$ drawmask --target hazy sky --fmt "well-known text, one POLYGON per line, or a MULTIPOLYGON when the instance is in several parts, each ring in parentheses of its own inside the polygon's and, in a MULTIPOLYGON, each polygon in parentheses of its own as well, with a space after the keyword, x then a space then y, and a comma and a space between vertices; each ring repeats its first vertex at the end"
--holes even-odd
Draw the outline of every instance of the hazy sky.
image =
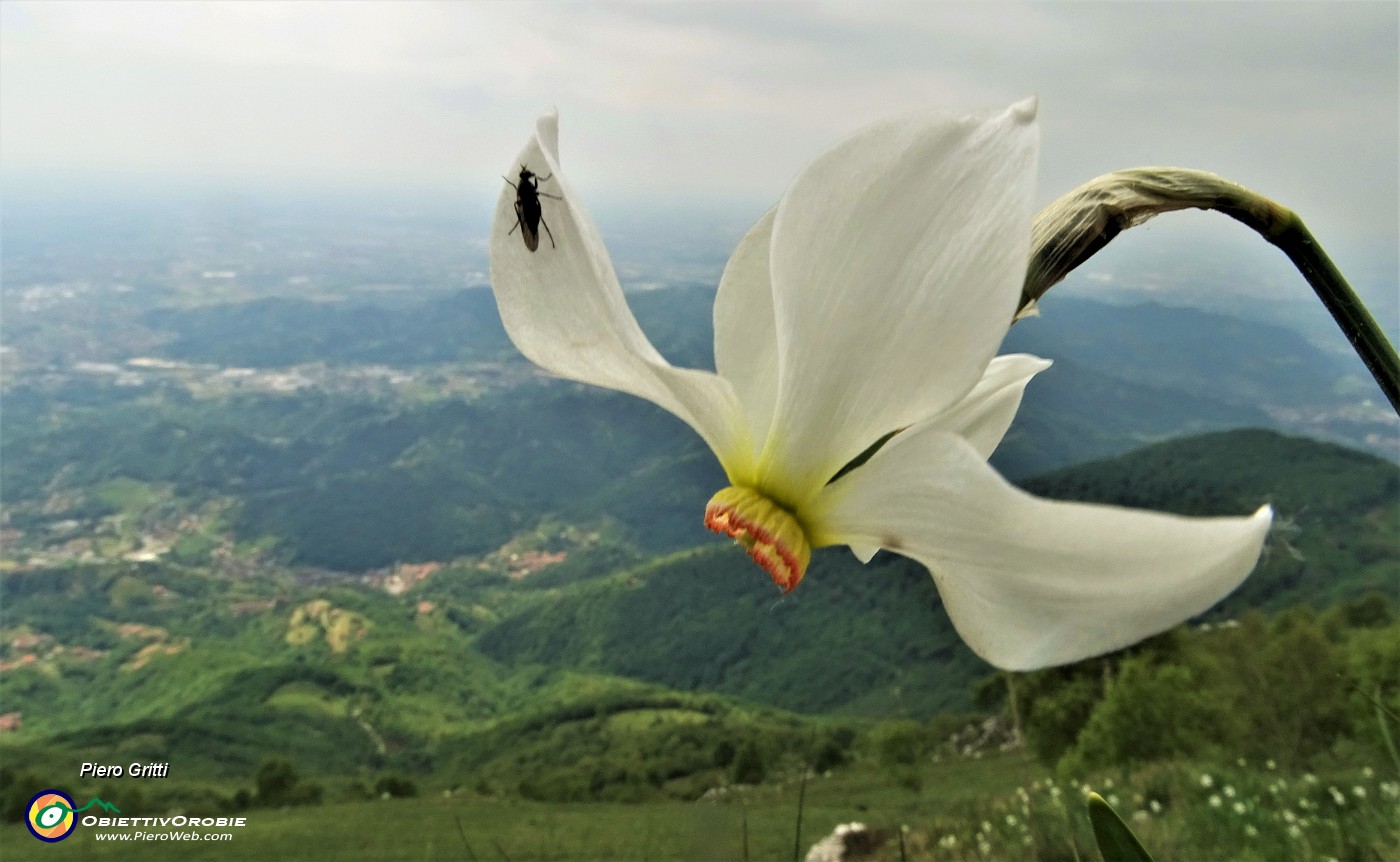
POLYGON ((1043 199, 1112 168, 1174 163, 1213 170, 1292 205, 1322 234, 1393 245, 1397 236, 1400 142, 1400 3, 798 4, 99 2, 4 2, 0 5, 0 176, 7 182, 52 178, 97 183, 111 175, 166 181, 422 189, 491 196, 539 112, 555 104, 561 112, 563 161, 584 198, 773 201, 806 159, 869 120, 915 107, 994 108, 1034 92, 1041 98, 1043 199))

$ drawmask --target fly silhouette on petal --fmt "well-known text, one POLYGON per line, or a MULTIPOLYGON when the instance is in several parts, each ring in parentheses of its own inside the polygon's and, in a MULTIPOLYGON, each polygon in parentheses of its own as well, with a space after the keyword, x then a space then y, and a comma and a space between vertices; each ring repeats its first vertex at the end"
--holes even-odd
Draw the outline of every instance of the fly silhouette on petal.
POLYGON ((516 217, 516 223, 509 233, 513 233, 516 227, 521 228, 522 238, 528 250, 536 251, 538 247, 538 231, 542 224, 550 239, 552 247, 556 247, 554 239, 543 214, 541 197, 562 201, 561 197, 539 191, 539 184, 550 180, 553 175, 539 177, 522 164, 517 184, 504 177, 505 181, 517 191, 514 206, 516 217))

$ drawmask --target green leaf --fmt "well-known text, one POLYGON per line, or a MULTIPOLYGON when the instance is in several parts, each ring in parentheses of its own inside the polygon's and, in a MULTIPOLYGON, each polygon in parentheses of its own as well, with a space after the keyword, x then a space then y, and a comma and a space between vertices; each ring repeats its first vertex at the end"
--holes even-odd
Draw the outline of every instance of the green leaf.
POLYGON ((1090 793, 1088 799, 1088 813, 1098 847, 1105 862, 1153 862, 1152 858, 1134 834, 1109 804, 1096 793, 1090 793))

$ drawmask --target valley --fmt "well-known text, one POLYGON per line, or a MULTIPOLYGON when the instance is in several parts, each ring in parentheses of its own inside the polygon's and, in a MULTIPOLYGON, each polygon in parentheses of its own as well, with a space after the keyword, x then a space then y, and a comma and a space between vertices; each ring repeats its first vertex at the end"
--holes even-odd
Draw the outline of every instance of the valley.
MULTIPOLYGON (((700 509, 725 478, 702 443, 681 423, 645 402, 549 378, 514 354, 470 249, 397 267, 415 251, 441 247, 444 222, 406 218, 401 253, 363 247, 311 278, 306 261, 328 259, 324 227, 301 227, 249 252, 266 225, 231 221, 171 251, 150 239, 67 259, 29 235, 5 249, 0 486, 0 811, 9 819, 34 787, 57 786, 122 801, 136 811, 249 812, 261 836, 240 846, 248 859, 275 843, 306 841, 305 815, 358 821, 336 858, 680 858, 752 833, 754 859, 788 851, 795 794, 809 792, 809 844, 840 822, 867 818, 886 833, 880 859, 899 858, 890 837, 903 823, 917 858, 960 858, 999 828, 996 847, 1090 846, 1047 782, 1130 782, 1123 806, 1169 805, 1178 819, 1149 833, 1183 860, 1213 839, 1167 843, 1210 804, 1189 787, 1195 773, 1249 759, 1233 781, 1267 798, 1266 759, 1297 781, 1313 771, 1366 788, 1372 808, 1356 807, 1356 847, 1394 847, 1381 780, 1361 774, 1385 755, 1369 696, 1395 707, 1395 572, 1400 569, 1400 423, 1378 407, 1358 369, 1272 324, 1154 305, 1120 307, 1069 297, 1014 327, 1005 349, 1037 352, 1057 362, 1036 381, 993 464, 1037 495, 1203 515, 1244 513, 1271 502, 1278 516, 1262 564, 1241 589, 1198 621, 1109 659, 1010 679, 979 660, 961 643, 924 569, 888 552, 862 567, 844 548, 820 551, 800 589, 782 598, 740 551, 703 530, 700 509), (1199 681, 1200 701, 1180 706, 1181 722, 1213 721, 1214 735, 1171 735, 1150 760, 1113 766, 1122 739, 1115 683, 1160 697, 1199 681), (170 763, 169 778, 153 784, 76 777, 82 762, 170 763), (1264 714, 1287 713, 1292 689, 1337 707, 1305 727, 1273 727, 1264 714), (415 818, 424 841, 385 851, 371 836, 415 818), (1240 706, 1245 675, 1275 681, 1268 710, 1240 706), (1247 664, 1238 635, 1280 645, 1247 664)), ((643 326, 674 363, 710 367, 709 288, 691 279, 708 264, 686 261, 683 278, 644 257, 619 268, 650 288, 630 295, 643 326)))

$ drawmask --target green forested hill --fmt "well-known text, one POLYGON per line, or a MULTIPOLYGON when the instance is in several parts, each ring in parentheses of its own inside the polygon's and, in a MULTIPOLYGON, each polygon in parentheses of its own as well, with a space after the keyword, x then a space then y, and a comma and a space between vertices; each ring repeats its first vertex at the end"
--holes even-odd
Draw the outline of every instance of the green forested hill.
POLYGON ((1127 381, 1111 373, 1113 365, 1094 367, 1070 359, 1056 358, 1053 366, 1036 377, 1028 387, 1014 425, 993 456, 992 463, 1007 476, 1018 480, 1064 464, 1076 464, 1168 438, 1236 427, 1262 427, 1270 424, 1266 413, 1251 401, 1232 401, 1213 391, 1183 390, 1127 381))
POLYGON ((5 453, 0 470, 13 523, 28 530, 59 519, 43 502, 58 491, 89 501, 62 518, 102 514, 90 491, 117 478, 167 485, 187 499, 233 498, 239 503, 230 525, 245 540, 273 539, 288 562, 351 571, 485 553, 554 513, 573 522, 611 516, 643 548, 660 552, 693 545, 705 536, 695 517, 672 518, 682 507, 689 514, 723 483, 723 473, 698 438, 678 420, 641 400, 569 384, 523 385, 468 401, 443 399, 413 405, 315 394, 291 399, 265 395, 238 395, 223 401, 200 400, 176 391, 94 405, 54 405, 30 391, 6 396, 5 453))
MULTIPOLYGON (((591 669, 641 678, 682 689, 722 691, 798 710, 927 715, 941 708, 966 707, 972 682, 990 670, 963 647, 941 609, 930 578, 921 567, 888 553, 862 567, 843 549, 820 552, 807 578, 789 598, 777 599, 762 573, 736 550, 711 548, 661 561, 617 577, 551 595, 485 632, 479 643, 486 652, 502 660, 591 669)), ((1400 467, 1353 450, 1263 431, 1237 431, 1179 440, 1030 480, 1025 487, 1044 496, 1133 506, 1197 515, 1246 515, 1268 501, 1279 515, 1261 567, 1214 615, 1236 613, 1248 607, 1280 607, 1305 602, 1321 606, 1375 589, 1395 592, 1400 564, 1400 467)))
POLYGON ((1111 374, 1122 381, 1186 392, 1202 392, 1226 403, 1315 405, 1336 401, 1345 388, 1361 389, 1381 395, 1355 356, 1329 354, 1313 346, 1294 330, 1270 324, 1193 309, 1145 303, 1126 308, 1051 294, 1043 301, 1042 316, 1021 322, 1012 328, 1002 350, 1026 351, 1068 361, 1111 374))
MULTIPOLYGON (((828 722, 915 718, 970 706, 972 688, 991 671, 963 646, 943 614, 931 579, 917 565, 887 553, 862 567, 842 548, 819 553, 800 589, 784 599, 740 551, 715 537, 692 550, 655 558, 606 529, 587 533, 556 519, 498 551, 423 570, 398 594, 371 583, 299 579, 256 547, 218 539, 216 518, 205 546, 183 547, 160 560, 77 563, 6 571, 0 581, 5 620, 0 711, 24 716, 24 729, 6 735, 6 761, 24 765, 99 759, 114 749, 134 758, 178 760, 203 776, 243 782, 267 756, 291 756, 310 774, 370 782, 385 771, 480 783, 485 792, 519 792, 545 799, 634 798, 640 793, 671 793, 688 799, 730 772, 736 739, 773 760, 839 755, 841 735, 828 722), (520 555, 537 562, 517 569, 520 555)), ((1400 468, 1370 456, 1311 441, 1248 430, 1174 441, 1028 482, 1036 493, 1201 514, 1248 513, 1264 501, 1276 505, 1281 524, 1258 571, 1212 617, 1232 616, 1247 607, 1331 603, 1378 587, 1393 594, 1400 563, 1400 468)), ((127 480, 104 485, 97 498, 139 520, 183 503, 127 480)), ((620 470, 610 493, 639 507, 655 493, 656 470, 620 470)), ((703 498, 671 493, 651 520, 697 522, 703 498)))
POLYGON ((765 576, 739 549, 716 544, 675 556, 569 591, 553 592, 487 630, 478 642, 482 650, 501 661, 575 667, 642 679, 682 690, 718 691, 809 713, 833 712, 890 717, 927 716, 940 709, 966 707, 969 682, 988 671, 962 644, 941 609, 932 581, 921 567, 892 556, 864 568, 845 550, 820 551, 800 589, 780 599, 765 576))
MULTIPOLYGON (((384 773, 433 777, 439 782, 554 799, 635 797, 676 779, 675 793, 690 799, 721 778, 728 764, 713 758, 718 740, 751 740, 776 756, 823 738, 820 723, 714 695, 681 693, 625 678, 537 666, 503 666, 473 648, 473 631, 521 600, 505 579, 462 568, 441 573, 442 585, 402 597, 357 587, 309 587, 268 577, 237 584, 167 564, 96 566, 7 574, 1 582, 8 620, 25 621, 6 629, 3 711, 24 717, 24 728, 4 736, 6 766, 44 773, 63 763, 121 759, 178 763, 177 789, 189 781, 248 787, 261 762, 286 757, 314 776, 371 786, 384 773), (612 771, 590 789, 591 773, 578 759, 609 754, 612 771)), ((66 766, 53 779, 72 779, 66 766)))

